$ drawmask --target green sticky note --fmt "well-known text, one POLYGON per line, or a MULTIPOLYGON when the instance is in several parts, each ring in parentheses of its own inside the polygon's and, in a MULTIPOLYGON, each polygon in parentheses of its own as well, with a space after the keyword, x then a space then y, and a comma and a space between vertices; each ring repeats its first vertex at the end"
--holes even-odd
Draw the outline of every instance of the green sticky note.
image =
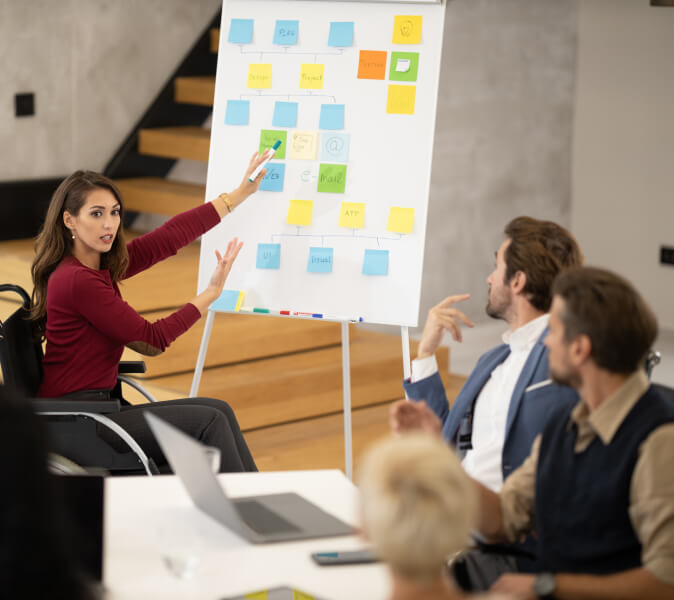
POLYGON ((391 57, 389 73, 389 80, 396 81, 414 82, 417 81, 417 77, 419 58, 419 53, 399 52, 392 52, 391 57))
POLYGON ((261 130, 259 149, 260 154, 268 149, 273 147, 277 140, 281 140, 281 145, 275 152, 274 158, 279 159, 285 159, 286 155, 287 136, 287 132, 282 130, 261 130))
POLYGON ((321 164, 319 169, 318 184, 317 192, 338 193, 344 193, 345 189, 346 173, 347 166, 339 164, 321 164))

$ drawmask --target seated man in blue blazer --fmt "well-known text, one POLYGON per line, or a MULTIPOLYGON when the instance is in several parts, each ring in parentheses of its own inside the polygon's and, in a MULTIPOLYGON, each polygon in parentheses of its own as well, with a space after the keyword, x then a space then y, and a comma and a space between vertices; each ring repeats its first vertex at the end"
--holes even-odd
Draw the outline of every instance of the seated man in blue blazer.
POLYGON ((489 290, 486 311, 490 317, 505 320, 509 328, 503 336, 504 343, 482 355, 450 410, 434 356, 446 329, 457 342, 462 340, 459 322, 473 327, 471 320, 453 305, 470 297, 466 295, 449 296, 430 311, 412 368, 412 380, 404 382, 405 391, 413 402, 401 401, 393 405, 390 417, 393 430, 399 432, 422 429, 440 434, 457 448, 467 473, 492 490, 498 491, 509 474, 519 467, 528 455, 533 441, 543 429, 548 418, 556 408, 574 406, 578 397, 572 389, 554 384, 549 377, 547 350, 542 343, 547 333, 553 280, 562 269, 581 264, 583 257, 576 241, 566 229, 552 222, 519 216, 505 226, 505 239, 497 251, 495 268, 487 279, 489 290))

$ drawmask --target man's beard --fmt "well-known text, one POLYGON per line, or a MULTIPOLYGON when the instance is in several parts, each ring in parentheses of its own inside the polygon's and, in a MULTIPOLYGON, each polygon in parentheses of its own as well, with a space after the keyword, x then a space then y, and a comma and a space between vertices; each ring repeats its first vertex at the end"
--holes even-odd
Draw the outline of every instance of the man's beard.
POLYGON ((577 374, 570 371, 566 373, 555 372, 552 367, 549 367, 549 373, 550 377, 554 383, 564 386, 573 388, 574 389, 578 389, 580 385, 580 379, 577 374))

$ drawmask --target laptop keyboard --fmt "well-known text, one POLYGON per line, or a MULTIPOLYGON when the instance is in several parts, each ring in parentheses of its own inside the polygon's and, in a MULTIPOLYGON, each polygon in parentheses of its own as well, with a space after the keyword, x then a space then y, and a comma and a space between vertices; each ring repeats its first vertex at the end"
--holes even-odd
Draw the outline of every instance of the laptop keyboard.
POLYGON ((302 531, 298 527, 286 520, 278 514, 269 509, 258 501, 246 501, 236 502, 236 506, 244 522, 252 529, 258 533, 263 534, 271 534, 295 531, 302 531))

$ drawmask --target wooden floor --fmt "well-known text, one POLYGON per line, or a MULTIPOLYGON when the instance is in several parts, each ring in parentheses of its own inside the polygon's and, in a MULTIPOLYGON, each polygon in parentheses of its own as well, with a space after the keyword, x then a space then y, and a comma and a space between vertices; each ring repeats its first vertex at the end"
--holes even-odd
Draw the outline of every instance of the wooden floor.
MULTIPOLYGON (((226 399, 234 408, 254 457, 260 470, 335 468, 344 469, 344 421, 342 412, 340 331, 337 324, 324 323, 239 315, 217 315, 214 335, 200 390, 200 394, 226 399), (261 356, 261 348, 268 356, 261 356)), ((365 332, 353 327, 351 335, 353 451, 356 468, 363 450, 375 440, 389 434, 388 413, 390 403, 403 395, 399 337, 365 332)), ((155 320, 190 298, 190 291, 196 288, 198 245, 191 245, 175 256, 122 285, 122 292, 126 300, 150 320, 155 320)), ((184 397, 188 395, 203 323, 178 340, 162 357, 148 360, 148 373, 142 383, 160 400, 184 397)), ((17 283, 30 291, 30 264, 33 255, 32 240, 0 242, 0 283, 17 283)), ((454 399, 465 378, 448 374, 449 351, 441 349, 438 358, 450 401, 454 399)), ((0 299, 0 320, 16 309, 16 296, 4 295, 0 299)), ((136 358, 132 352, 126 351, 126 358, 136 358)), ((138 402, 139 398, 130 394, 131 401, 138 402)))

